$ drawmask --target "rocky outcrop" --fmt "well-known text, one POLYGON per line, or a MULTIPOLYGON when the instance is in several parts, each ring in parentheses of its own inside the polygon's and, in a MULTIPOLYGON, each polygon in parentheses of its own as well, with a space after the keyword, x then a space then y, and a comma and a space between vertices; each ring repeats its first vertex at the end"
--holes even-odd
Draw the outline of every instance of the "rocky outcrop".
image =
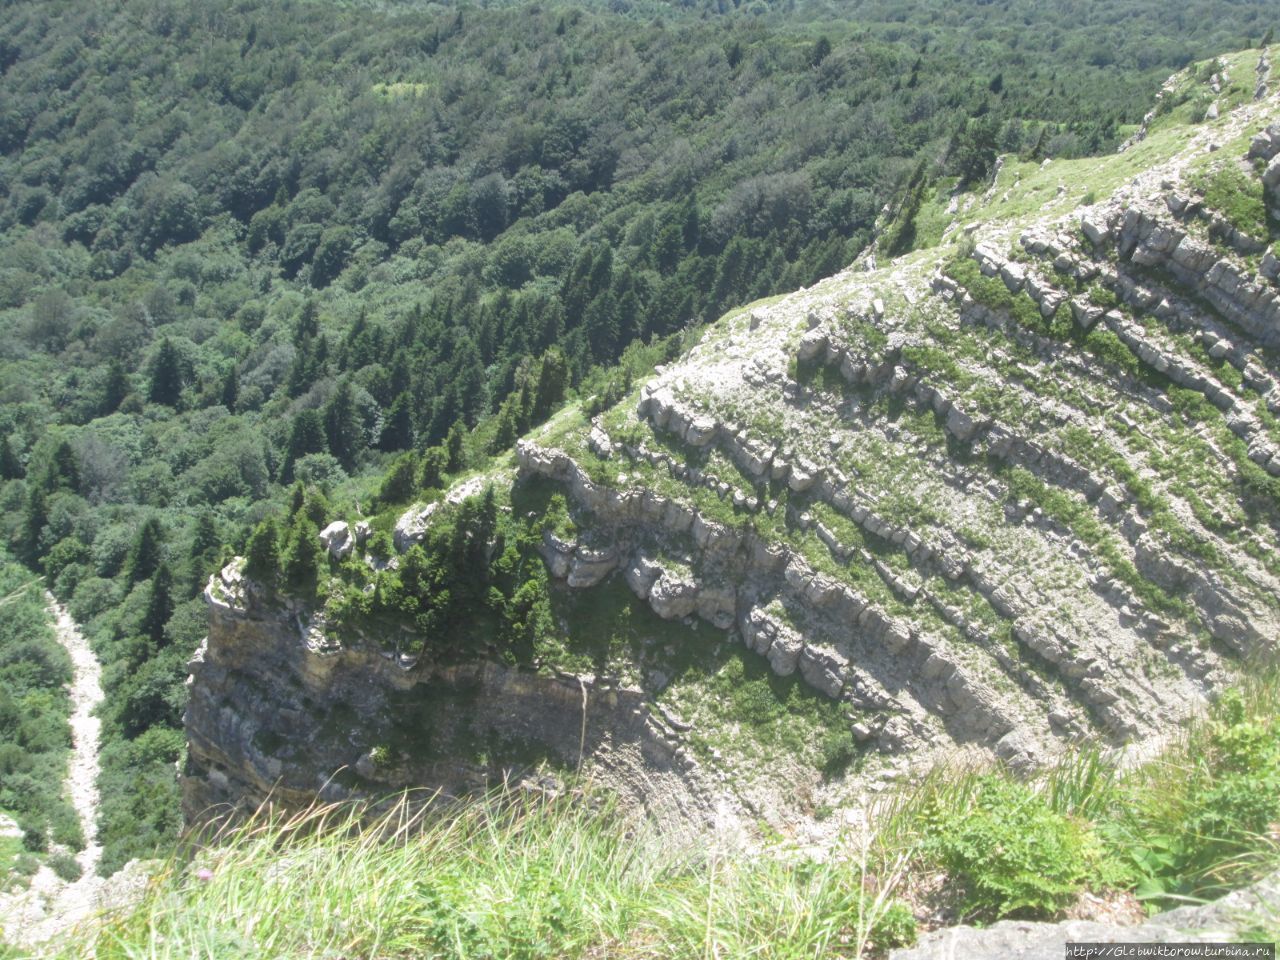
MULTIPOLYGON (((1196 193, 1182 156, 1080 211, 966 228, 974 241, 961 247, 984 280, 938 261, 850 272, 721 324, 687 355, 643 384, 634 403, 598 417, 574 452, 526 441, 517 449, 521 475, 548 478, 567 492, 579 537, 545 551, 553 574, 575 585, 620 571, 633 592, 665 618, 700 618, 731 630, 772 668, 849 705, 851 729, 889 752, 951 742, 977 743, 1014 762, 1030 762, 1084 736, 1120 740, 1157 734, 1201 703, 1229 674, 1233 660, 1272 646, 1280 628, 1280 508, 1265 505, 1255 467, 1280 478, 1280 378, 1271 351, 1280 335, 1280 261, 1196 193)), ((1280 126, 1262 123, 1250 149, 1253 157, 1280 172, 1280 126)), ((1187 151, 1217 149, 1206 131, 1187 151)))
MULTIPOLYGON (((988 199, 968 198, 971 219, 985 202, 990 220, 953 223, 942 246, 877 268, 873 257, 807 290, 730 315, 619 405, 575 426, 570 411, 516 445, 517 483, 564 493, 573 522, 548 525, 536 545, 559 589, 596 590, 613 577, 661 618, 714 627, 756 663, 835 702, 850 734, 894 771, 962 744, 1023 767, 1089 740, 1112 744, 1160 736, 1215 694, 1244 658, 1274 648, 1280 623, 1280 258, 1199 188, 1204 163, 1233 162, 1274 205, 1280 182, 1280 133, 1274 97, 1207 121, 1184 139, 1151 136, 1143 152, 1168 156, 1109 195, 1072 211, 1063 182, 1055 200, 1020 193, 1016 172, 1002 169, 988 199), (1220 149, 1252 137, 1247 159, 1220 149)), ((650 711, 642 693, 595 679, 544 676, 494 664, 444 665, 401 659, 395 641, 341 638, 301 608, 263 598, 230 567, 210 586, 211 636, 193 665, 186 811, 238 798, 342 796, 417 782, 461 792, 493 772, 467 760, 458 744, 477 737, 537 744, 563 764, 583 759, 635 798, 657 792, 694 819, 710 808, 699 769, 678 745, 679 724, 650 711)), ((435 513, 508 473, 465 480, 435 503, 410 507, 394 526, 398 552, 426 542, 435 513)), ((370 532, 335 522, 320 541, 335 559, 355 554, 370 532)), ((746 790, 721 769, 720 797, 746 790)), ((868 786, 855 775, 832 791, 868 786)))
MULTIPOLYGON (((593 482, 569 455, 522 440, 516 451, 523 472, 563 482, 578 507, 590 513, 584 524, 609 538, 628 559, 620 562, 629 586, 660 616, 669 619, 698 617, 724 630, 736 626, 744 644, 766 658, 779 677, 798 673, 806 683, 828 696, 849 701, 855 709, 875 716, 856 721, 887 732, 877 740, 890 753, 937 739, 933 718, 957 741, 986 740, 996 747, 1015 725, 1002 704, 1002 697, 984 680, 965 667, 944 637, 919 638, 911 622, 897 619, 847 585, 816 570, 794 549, 718 523, 652 493, 609 488, 593 482), (803 634, 765 611, 774 602, 802 609, 808 626, 803 634), (675 540, 686 537, 698 556, 676 561, 663 556, 675 540), (869 686, 877 691, 889 688, 900 690, 898 698, 866 693, 869 686), (930 661, 929 671, 912 678, 916 661, 930 661), (890 726, 887 721, 894 714, 904 722, 890 726)), ((563 558, 579 549, 566 543, 552 552, 551 574, 568 578, 571 568, 563 558)), ((1021 748, 1038 756, 1037 735, 1030 734, 1021 748)))
POLYGON ((568 770, 582 769, 615 791, 624 802, 645 806, 662 818, 704 824, 713 814, 713 798, 697 765, 675 732, 640 691, 587 677, 550 676, 489 662, 441 665, 399 657, 377 643, 338 639, 302 605, 268 596, 241 574, 238 560, 213 577, 204 595, 210 614, 209 635, 189 665, 189 697, 185 718, 188 752, 181 778, 183 813, 188 824, 195 824, 233 808, 250 809, 267 800, 287 806, 303 806, 315 799, 378 798, 405 787, 436 789, 457 797, 501 781, 544 783, 534 770, 544 758, 568 770))
POLYGON ((349 525, 343 521, 334 521, 325 527, 319 534, 319 539, 322 546, 334 559, 341 560, 350 556, 355 548, 356 540, 349 525))
POLYGON ((1256 936, 1246 936, 1256 929, 1261 918, 1274 917, 1280 909, 1280 877, 1273 876, 1209 904, 1181 907, 1158 914, 1141 923, 1131 925, 1085 920, 1072 920, 1055 923, 1020 921, 1002 921, 981 929, 965 925, 945 928, 926 935, 912 947, 891 951, 889 960, 986 960, 997 957, 1013 960, 1060 960, 1066 953, 1067 943, 1232 943, 1256 941, 1256 936))

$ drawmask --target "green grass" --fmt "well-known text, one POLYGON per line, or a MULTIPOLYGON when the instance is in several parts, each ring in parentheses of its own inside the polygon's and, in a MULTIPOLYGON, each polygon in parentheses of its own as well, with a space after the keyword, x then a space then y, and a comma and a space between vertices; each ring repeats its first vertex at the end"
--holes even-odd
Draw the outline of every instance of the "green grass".
POLYGON ((1250 236, 1265 240, 1269 235, 1268 215, 1261 181, 1246 174, 1235 161, 1227 161, 1210 170, 1201 172, 1192 177, 1192 184, 1203 193, 1205 205, 1221 214, 1233 227, 1250 236))
MULTIPOLYGON (((754 957, 784 959, 873 956, 914 936, 914 922, 902 898, 925 910, 936 906, 910 877, 943 872, 951 916, 983 922, 1003 917, 1053 917, 1086 892, 1133 891, 1153 909, 1213 897, 1276 869, 1280 857, 1280 670, 1257 667, 1156 758, 1126 772, 1094 749, 1082 748, 1031 780, 1021 780, 999 767, 938 767, 915 786, 890 796, 870 811, 868 831, 838 834, 820 860, 766 831, 752 850, 658 830, 584 787, 555 798, 523 796, 504 790, 464 803, 404 794, 375 808, 356 805, 317 806, 292 816, 264 809, 174 856, 153 880, 143 900, 93 930, 41 949, 48 958, 339 958, 641 958, 754 957)), ((1276 917, 1258 915, 1238 920, 1248 932, 1273 937, 1276 917)), ((755 708, 803 717, 785 693, 755 708)), ((736 686, 745 677, 724 674, 736 686)))
POLYGON ((1033 781, 1019 782, 1001 768, 944 766, 933 771, 918 787, 894 800, 884 819, 879 840, 885 850, 907 851, 916 869, 943 869, 955 883, 960 916, 973 920, 1054 915, 1084 892, 1132 891, 1152 909, 1215 898, 1278 867, 1280 858, 1280 671, 1272 667, 1255 669, 1156 758, 1125 773, 1090 747, 1068 755, 1033 781))
POLYGON ((721 642, 717 639, 688 647, 680 662, 671 665, 678 670, 661 698, 695 726, 689 736, 695 748, 705 755, 713 748, 723 750, 727 755, 766 766, 785 758, 830 775, 842 773, 860 757, 845 715, 848 707, 812 689, 796 673, 784 678, 774 674, 765 658, 736 645, 721 642))
POLYGON ((69 942, 49 956, 115 958, 265 958, 362 957, 397 958, 632 958, 755 957, 788 960, 819 956, 859 956, 873 944, 884 947, 912 939, 915 922, 885 890, 864 889, 866 859, 853 850, 819 864, 793 849, 774 847, 751 853, 684 844, 575 791, 559 800, 529 800, 502 793, 462 806, 400 798, 378 817, 361 821, 358 806, 316 807, 292 817, 261 811, 245 824, 223 831, 189 863, 175 857, 153 882, 143 902, 87 938, 69 942))

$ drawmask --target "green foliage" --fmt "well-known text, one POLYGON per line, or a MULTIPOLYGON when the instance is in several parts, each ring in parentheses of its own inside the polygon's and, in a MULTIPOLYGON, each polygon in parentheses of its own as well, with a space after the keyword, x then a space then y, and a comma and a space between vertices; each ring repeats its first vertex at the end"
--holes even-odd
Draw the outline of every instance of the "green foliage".
POLYGON ((23 845, 28 851, 45 852, 50 838, 78 849, 84 845, 75 812, 63 795, 62 787, 71 740, 68 719, 71 707, 65 688, 73 675, 69 657, 54 636, 39 584, 29 572, 0 554, 0 809, 16 819, 24 832, 23 845))
POLYGON ((418 459, 414 453, 408 453, 397 458, 381 484, 378 497, 379 501, 384 504, 402 504, 412 499, 417 489, 418 459))
POLYGON ((175 407, 179 404, 186 377, 184 368, 185 362, 169 338, 165 338, 161 342, 151 362, 150 383, 148 398, 150 402, 175 407))
POLYGON ((142 524, 130 549, 125 568, 126 582, 131 586, 152 576, 162 562, 162 549, 163 531, 158 519, 149 516, 142 524))
POLYGON ((307 597, 316 591, 318 576, 326 559, 319 540, 319 529, 314 521, 300 511, 293 519, 281 550, 281 571, 285 588, 294 593, 307 597))
POLYGON ((772 960, 834 955, 859 957, 913 941, 915 920, 888 888, 875 893, 864 865, 841 856, 819 863, 785 849, 713 853, 681 843, 576 790, 566 798, 539 801, 504 793, 448 808, 410 796, 389 804, 390 810, 362 823, 360 806, 315 807, 288 819, 263 813, 224 831, 191 863, 170 862, 149 888, 143 901, 99 929, 88 943, 55 943, 50 957, 186 956, 196 951, 249 957, 416 956, 521 960, 648 954, 655 944, 663 956, 752 956, 772 960))
POLYGON ((1257 671, 1240 689, 1227 692, 1206 720, 1194 726, 1170 762, 1152 767, 1123 784, 1122 802, 1116 805, 1104 827, 1108 843, 1120 852, 1140 895, 1154 898, 1213 897, 1268 868, 1275 861, 1274 829, 1280 821, 1280 720, 1276 708, 1277 671, 1273 668, 1257 671))
MULTIPOLYGON (((391 456, 418 451, 417 490, 433 490, 549 417, 574 394, 604 404, 627 393, 692 328, 736 304, 809 283, 847 265, 870 239, 882 205, 902 194, 925 156, 925 178, 986 168, 992 146, 1054 156, 1107 147, 1146 111, 1152 93, 1170 70, 1249 31, 1267 6, 1248 0, 1189 29, 1177 10, 1145 0, 1107 0, 1064 20, 1029 0, 1016 0, 1008 15, 1025 30, 993 34, 979 0, 862 4, 852 16, 819 6, 636 3, 560 10, 516 3, 454 11, 435 5, 177 3, 159 12, 143 0, 108 7, 16 0, 0 24, 0 206, 1 474, 7 485, 6 541, 81 613, 108 670, 107 862, 172 830, 173 762, 135 748, 152 720, 170 733, 181 713, 182 661, 194 649, 186 600, 221 556, 244 547, 296 478, 324 489, 345 514, 369 505, 391 456), (168 622, 152 581, 164 561, 172 575, 168 622), (1140 8, 1144 30, 1099 30, 1140 8)), ((530 638, 544 629, 543 593, 512 528, 485 563, 481 626, 530 638)), ((295 507, 275 536, 256 539, 254 569, 286 568, 298 589, 314 589, 327 564, 310 537, 298 535, 295 507)), ((413 499, 408 468, 400 462, 382 500, 413 499)), ((455 600, 416 613, 456 616, 455 600)), ((338 511, 307 510, 317 530, 338 511)), ((1270 483, 1250 471, 1250 490, 1270 483)))
POLYGON ((269 516, 259 523, 250 538, 246 550, 245 573, 252 579, 264 585, 271 585, 278 575, 280 566, 279 537, 275 518, 269 516))
POLYGON ((76 859, 73 855, 63 852, 52 854, 48 859, 48 864, 55 874, 61 879, 67 882, 73 882, 81 878, 82 871, 76 859))
POLYGON ((1205 205, 1221 214, 1233 227, 1250 236, 1264 240, 1270 237, 1269 219, 1261 180, 1244 172, 1236 162, 1225 162, 1214 166, 1212 170, 1192 177, 1192 182, 1203 195, 1205 205))
POLYGON ((1006 777, 991 773, 966 783, 967 793, 963 806, 952 799, 920 814, 927 834, 922 856, 936 861, 961 888, 966 918, 989 920, 1010 916, 1052 915, 1071 903, 1089 880, 1096 842, 1081 825, 1053 811, 1042 795, 1006 777))
POLYGON ((1186 602, 1143 576, 1125 554, 1102 522, 1085 502, 1060 489, 1051 487, 1022 468, 1009 468, 997 464, 994 469, 1007 480, 1010 498, 1015 501, 1027 500, 1038 506, 1048 515, 1069 529, 1077 536, 1096 550, 1115 576, 1129 586, 1142 601, 1153 608, 1188 618, 1193 614, 1186 602))

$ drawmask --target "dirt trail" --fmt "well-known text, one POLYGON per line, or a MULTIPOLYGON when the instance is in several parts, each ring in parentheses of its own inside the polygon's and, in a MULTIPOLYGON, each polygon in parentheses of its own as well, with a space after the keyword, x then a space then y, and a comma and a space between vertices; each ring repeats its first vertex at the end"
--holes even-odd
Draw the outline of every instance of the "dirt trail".
POLYGON ((73 737, 73 752, 70 761, 67 782, 68 793, 81 822, 86 844, 77 859, 85 877, 95 874, 102 848, 97 841, 96 824, 99 800, 98 790, 100 721, 94 712, 103 698, 101 683, 101 666, 72 618, 50 593, 46 592, 46 600, 56 619, 55 627, 59 641, 68 652, 73 662, 74 676, 70 691, 73 709, 70 719, 73 737))
POLYGON ((0 928, 8 942, 26 945, 40 943, 93 916, 100 904, 104 881, 95 874, 102 850, 97 840, 99 749, 100 720, 93 713, 102 699, 101 666, 72 618, 48 591, 44 597, 55 622, 56 637, 69 654, 73 665, 73 678, 69 691, 72 704, 70 723, 74 740, 65 788, 81 822, 86 845, 77 857, 83 876, 72 884, 61 880, 45 865, 33 878, 29 889, 17 893, 0 895, 0 928))

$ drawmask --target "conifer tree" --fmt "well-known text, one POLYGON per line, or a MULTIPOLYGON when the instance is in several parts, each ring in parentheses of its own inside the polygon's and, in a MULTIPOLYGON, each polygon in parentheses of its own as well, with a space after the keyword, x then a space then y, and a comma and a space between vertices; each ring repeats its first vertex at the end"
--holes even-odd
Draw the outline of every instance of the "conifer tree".
POLYGON ((127 584, 131 587, 154 574, 162 561, 162 551, 163 531, 158 520, 154 517, 145 520, 139 530, 131 547, 125 566, 127 584))
POLYGON ((246 549, 245 573, 253 580, 268 587, 275 582, 279 571, 280 562, 277 525, 274 517, 268 516, 257 525, 249 539, 246 549))
POLYGON ((0 479, 8 480, 19 479, 25 474, 21 462, 13 448, 9 435, 0 436, 0 479))
POLYGON ((201 511, 196 520, 188 555, 188 584, 189 594, 194 596, 199 593, 212 570, 220 545, 217 526, 212 513, 207 509, 201 511))
POLYGON ((355 406, 353 393, 348 382, 344 380, 339 385, 324 410, 324 430, 329 452, 348 470, 354 468, 358 454, 363 446, 361 425, 355 406))
POLYGON ((99 412, 105 415, 115 412, 131 390, 128 374, 123 364, 117 359, 113 359, 108 366, 103 385, 103 394, 99 406, 99 412))
POLYGON ((302 513, 319 529, 323 528, 328 522, 333 513, 333 507, 319 488, 313 487, 308 490, 303 504, 302 513))
POLYGON ((282 556, 281 565, 285 583, 290 590, 305 594, 311 593, 315 587, 322 560, 318 528, 305 513, 301 512, 294 517, 282 556))
POLYGON ((424 451, 422 456, 418 484, 424 490, 431 490, 440 488, 447 463, 447 455, 444 449, 437 446, 424 451))
POLYGON ((239 381, 237 368, 233 363, 223 381, 220 396, 221 405, 234 413, 239 394, 239 381))
POLYGON ((151 589, 147 605, 140 628, 142 634, 146 636, 156 648, 165 644, 164 628, 173 613, 172 589, 173 585, 172 576, 167 564, 162 561, 151 578, 151 589))
POLYGON ((457 473, 465 467, 464 441, 464 428, 460 420, 450 428, 446 441, 446 472, 451 473, 457 473))
POLYGON ((183 388, 186 380, 183 359, 170 339, 166 337, 161 342, 151 365, 148 398, 149 402, 175 407, 179 404, 183 388))
POLYGON ((497 418, 495 432, 489 446, 490 452, 495 454, 505 450, 513 444, 518 436, 514 406, 511 400, 517 399, 513 396, 504 404, 497 418))
POLYGON ((415 491, 415 483, 418 467, 417 456, 411 452, 398 457, 383 482, 379 491, 379 500, 385 504, 403 503, 411 499, 415 491))
POLYGON ((64 439, 57 444, 46 466, 42 487, 49 493, 61 489, 77 492, 80 486, 80 474, 78 457, 68 441, 64 439))
POLYGON ((563 353, 557 349, 551 349, 543 356, 534 398, 532 418, 534 423, 539 423, 545 420, 559 403, 563 401, 568 383, 568 366, 563 353))
POLYGON ((393 451, 409 449, 413 444, 414 431, 413 433, 411 402, 407 392, 402 392, 397 395, 390 408, 379 439, 379 447, 385 451, 393 451))
POLYGON ((28 491, 23 518, 20 548, 20 552, 28 562, 35 562, 41 555, 43 532, 48 522, 48 511, 45 491, 37 484, 30 484, 28 491))
POLYGON ((295 416, 283 459, 280 479, 284 484, 292 481, 295 462, 302 457, 310 454, 327 452, 327 442, 324 422, 319 411, 312 409, 301 411, 295 416))
POLYGON ((300 346, 305 342, 316 337, 319 333, 318 310, 314 298, 308 297, 304 303, 295 321, 293 333, 293 341, 295 346, 300 346))
POLYGON ((290 491, 289 509, 288 511, 290 518, 300 511, 306 501, 306 496, 307 492, 304 485, 301 481, 295 482, 290 491))

